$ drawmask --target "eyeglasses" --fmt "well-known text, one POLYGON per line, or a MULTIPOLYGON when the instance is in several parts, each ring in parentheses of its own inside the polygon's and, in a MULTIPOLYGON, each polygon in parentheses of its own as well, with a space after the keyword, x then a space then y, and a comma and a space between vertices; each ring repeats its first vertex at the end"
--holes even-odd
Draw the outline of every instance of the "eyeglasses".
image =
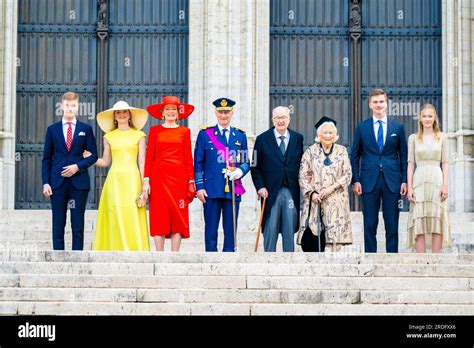
POLYGON ((275 116, 271 119, 278 120, 285 120, 289 118, 288 116, 275 116))

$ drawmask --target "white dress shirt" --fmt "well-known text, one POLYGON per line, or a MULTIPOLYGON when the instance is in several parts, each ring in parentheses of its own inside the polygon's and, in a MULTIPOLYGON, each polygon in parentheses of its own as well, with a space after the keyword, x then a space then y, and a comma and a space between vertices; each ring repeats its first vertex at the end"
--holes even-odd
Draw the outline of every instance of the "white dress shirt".
POLYGON ((385 114, 384 117, 380 119, 379 119, 374 116, 373 117, 373 124, 375 136, 376 143, 377 141, 377 137, 378 133, 379 125, 378 121, 380 120, 382 121, 383 133, 383 142, 385 146, 387 131, 387 117, 385 114))
MULTIPOLYGON (((62 121, 63 131, 64 138, 66 143, 67 143, 67 131, 69 127, 70 126, 66 123, 69 121, 66 121, 63 117, 62 121)), ((71 122, 72 122, 72 138, 73 140, 76 124, 77 121, 75 117, 71 122)))
MULTIPOLYGON (((282 139, 281 141, 280 136, 282 136, 276 129, 275 127, 273 131, 277 142, 278 147, 280 146, 282 139)), ((288 146, 290 135, 288 131, 288 129, 286 129, 285 134, 282 135, 285 136, 284 143, 285 141, 285 149, 289 148, 288 147, 288 146)))
POLYGON ((219 131, 221 136, 222 136, 222 133, 223 129, 227 129, 226 135, 225 133, 227 143, 229 142, 230 132, 231 131, 230 126, 226 128, 223 127, 218 124, 219 131))

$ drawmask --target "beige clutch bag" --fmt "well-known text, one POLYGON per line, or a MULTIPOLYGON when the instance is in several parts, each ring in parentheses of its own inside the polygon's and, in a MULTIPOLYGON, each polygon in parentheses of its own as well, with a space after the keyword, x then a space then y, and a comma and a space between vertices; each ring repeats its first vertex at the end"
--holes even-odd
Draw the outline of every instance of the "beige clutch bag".
POLYGON ((145 206, 146 204, 146 200, 144 196, 142 195, 144 194, 140 194, 136 199, 136 203, 137 207, 139 207, 140 208, 145 206))

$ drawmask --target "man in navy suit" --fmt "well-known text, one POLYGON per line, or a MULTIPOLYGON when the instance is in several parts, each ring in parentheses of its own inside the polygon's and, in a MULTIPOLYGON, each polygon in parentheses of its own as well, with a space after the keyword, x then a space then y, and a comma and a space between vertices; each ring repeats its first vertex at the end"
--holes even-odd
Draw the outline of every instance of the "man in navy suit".
POLYGON ((253 182, 259 197, 268 199, 264 213, 262 226, 264 241, 264 251, 275 252, 279 233, 281 233, 283 251, 294 252, 294 234, 298 228, 298 222, 300 202, 299 172, 301 159, 303 154, 303 135, 287 128, 291 120, 288 107, 279 106, 272 110, 272 128, 257 136, 254 148, 251 173, 253 182))
POLYGON ((240 179, 249 172, 250 168, 247 145, 247 139, 244 131, 230 125, 233 114, 234 101, 228 98, 219 98, 213 102, 217 119, 217 125, 202 128, 197 137, 194 155, 194 161, 195 181, 198 199, 203 203, 204 209, 205 231, 205 251, 217 251, 218 226, 222 212, 224 235, 223 251, 235 251, 232 200, 232 180, 235 186, 236 221, 238 217, 241 196, 245 192, 240 179), (233 171, 229 170, 229 165, 233 171))
POLYGON ((90 180, 87 168, 97 162, 97 149, 94 135, 91 126, 76 119, 78 109, 79 97, 75 92, 66 92, 62 98, 61 108, 63 112, 62 120, 49 126, 46 132, 42 165, 43 194, 46 198, 51 197, 53 228, 53 250, 64 250, 64 231, 66 222, 67 208, 71 210, 72 244, 72 250, 83 250, 84 217, 87 198, 90 188, 90 180), (91 152, 91 157, 83 158, 84 149, 91 152))
POLYGON ((398 253, 398 231, 400 194, 404 196, 407 192, 407 145, 403 124, 387 118, 386 111, 388 100, 386 93, 381 89, 375 89, 369 95, 369 107, 373 113, 372 117, 358 124, 355 135, 351 153, 351 161, 353 176, 352 180, 354 193, 362 196, 362 206, 364 222, 364 236, 365 252, 377 252, 377 246, 376 235, 378 223, 378 217, 381 201, 386 233, 386 252, 398 253))

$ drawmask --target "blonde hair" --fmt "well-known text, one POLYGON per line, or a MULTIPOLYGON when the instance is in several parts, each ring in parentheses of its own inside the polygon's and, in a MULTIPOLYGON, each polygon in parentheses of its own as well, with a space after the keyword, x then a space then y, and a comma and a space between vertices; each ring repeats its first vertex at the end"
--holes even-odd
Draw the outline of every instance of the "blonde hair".
POLYGON ((432 110, 434 114, 435 118, 433 125, 433 129, 435 136, 436 140, 440 140, 441 138, 441 132, 439 124, 439 119, 435 108, 434 105, 430 104, 431 103, 427 103, 423 105, 422 104, 419 115, 418 125, 417 138, 419 142, 422 142, 423 128, 422 120, 421 118, 423 111, 428 110, 432 110))
POLYGON ((372 97, 373 97, 377 96, 382 95, 384 96, 386 101, 388 101, 388 97, 386 93, 383 89, 379 88, 376 88, 369 93, 368 98, 369 104, 370 102, 372 97))
POLYGON ((62 101, 67 100, 79 100, 79 95, 77 93, 69 91, 69 92, 64 93, 62 96, 62 101))
POLYGON ((163 113, 167 105, 175 105, 176 107, 177 114, 176 116, 175 123, 177 124, 179 120, 179 114, 180 114, 179 110, 179 106, 175 104, 166 104, 162 106, 161 111, 161 120, 164 121, 165 121, 165 117, 163 113))

